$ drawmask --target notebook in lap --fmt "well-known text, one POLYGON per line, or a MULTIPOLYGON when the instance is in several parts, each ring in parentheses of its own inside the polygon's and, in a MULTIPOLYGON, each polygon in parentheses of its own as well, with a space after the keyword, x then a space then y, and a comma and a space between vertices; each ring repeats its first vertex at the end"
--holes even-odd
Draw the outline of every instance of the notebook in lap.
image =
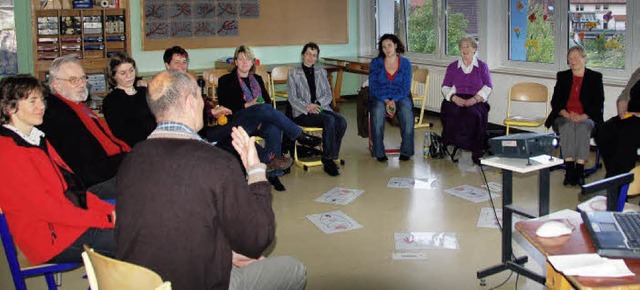
POLYGON ((610 257, 631 258, 640 258, 640 213, 628 212, 630 213, 598 211, 581 212, 581 215, 591 238, 594 247, 599 255, 610 257))

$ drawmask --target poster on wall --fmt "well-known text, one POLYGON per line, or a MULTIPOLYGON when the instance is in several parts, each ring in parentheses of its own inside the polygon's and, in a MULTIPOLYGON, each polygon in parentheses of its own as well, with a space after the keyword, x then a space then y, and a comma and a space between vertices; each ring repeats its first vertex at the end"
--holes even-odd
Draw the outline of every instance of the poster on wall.
POLYGON ((17 49, 17 45, 15 29, 14 8, 13 1, 8 1, 4 0, 0 2, 0 75, 10 75, 18 73, 17 49))
POLYGON ((141 0, 142 46, 142 50, 162 50, 175 45, 187 48, 202 48, 233 47, 243 44, 254 46, 274 46, 300 44, 312 41, 322 44, 348 43, 348 1, 340 0, 325 0, 321 1, 309 0, 141 0), (313 11, 313 13, 305 13, 301 11, 313 11))

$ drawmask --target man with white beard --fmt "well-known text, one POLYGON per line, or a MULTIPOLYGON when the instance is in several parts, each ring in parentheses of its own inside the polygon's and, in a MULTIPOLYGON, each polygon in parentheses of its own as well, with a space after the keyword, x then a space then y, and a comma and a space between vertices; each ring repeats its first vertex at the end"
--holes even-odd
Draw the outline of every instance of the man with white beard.
MULTIPOLYGON (((85 185, 88 190, 103 199, 109 199, 114 198, 115 186, 115 175, 124 156, 130 149, 126 143, 113 135, 105 121, 97 116, 84 102, 88 97, 87 77, 80 61, 72 55, 57 58, 53 61, 49 70, 49 86, 52 93, 47 99, 47 109, 44 116, 44 122, 39 128, 45 133, 48 140, 57 150, 59 154, 81 180, 76 181, 85 185)), ((68 189, 73 190, 75 184, 70 184, 68 189)))

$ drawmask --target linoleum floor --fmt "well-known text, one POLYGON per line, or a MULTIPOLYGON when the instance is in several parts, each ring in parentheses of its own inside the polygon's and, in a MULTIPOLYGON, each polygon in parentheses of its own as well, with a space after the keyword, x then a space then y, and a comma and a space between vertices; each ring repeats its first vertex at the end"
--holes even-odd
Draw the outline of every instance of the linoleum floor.
MULTIPOLYGON (((442 131, 437 117, 428 117, 435 127, 415 130, 415 156, 409 161, 400 162, 397 155, 389 155, 389 162, 381 163, 371 157, 367 147, 367 140, 357 135, 355 102, 341 103, 341 113, 347 118, 349 126, 342 147, 342 157, 346 162, 339 177, 330 177, 323 172, 321 167, 314 167, 306 171, 294 166, 291 173, 280 179, 287 189, 283 192, 273 192, 274 200, 273 205, 277 220, 277 240, 270 250, 270 255, 291 255, 303 261, 308 271, 308 290, 327 289, 490 289, 507 280, 500 289, 545 289, 542 285, 521 276, 517 279, 507 271, 486 278, 484 287, 476 277, 476 271, 499 263, 501 255, 500 230, 476 227, 481 208, 491 206, 489 202, 473 203, 444 192, 443 189, 465 184, 479 187, 484 183, 481 172, 468 170, 468 165, 452 163, 449 159, 423 159, 422 154, 423 135, 427 130, 442 131), (394 236, 398 232, 455 232, 459 243, 459 250, 426 250, 426 260, 393 260, 394 236), (325 234, 309 221, 305 216, 340 210, 361 224, 363 228, 341 233, 325 234), (348 205, 334 205, 313 201, 332 187, 340 187, 366 190, 364 194, 348 205), (420 178, 436 178, 440 184, 440 189, 408 189, 388 188, 387 183, 391 177, 420 178)), ((574 209, 579 202, 579 189, 562 187, 563 170, 551 171, 551 197, 550 208, 552 212, 567 208, 574 209)), ((514 203, 535 209, 537 205, 538 173, 513 175, 514 203)), ((543 274, 542 259, 529 253, 536 252, 524 242, 516 237, 513 243, 516 255, 531 254, 527 267, 543 274)), ((63 286, 59 289, 87 289, 88 283, 81 278, 85 271, 81 268, 63 275, 63 286)), ((399 127, 386 126, 385 143, 389 148, 400 145, 399 127)), ((0 289, 12 289, 6 262, 0 261, 0 289)), ((484 167, 488 182, 501 182, 501 171, 484 167)), ((46 289, 43 277, 28 279, 28 289, 46 289)), ((586 181, 601 179, 605 170, 599 170, 586 181)), ((501 204, 501 197, 495 197, 494 202, 498 208, 501 204)))

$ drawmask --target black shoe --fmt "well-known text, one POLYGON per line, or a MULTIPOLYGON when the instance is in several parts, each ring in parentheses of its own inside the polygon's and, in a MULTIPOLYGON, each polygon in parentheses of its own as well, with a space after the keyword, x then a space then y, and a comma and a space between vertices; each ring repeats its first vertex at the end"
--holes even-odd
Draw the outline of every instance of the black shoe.
POLYGON ((566 163, 565 161, 565 174, 563 182, 563 185, 566 186, 572 185, 574 181, 575 169, 575 162, 571 161, 567 161, 566 163))
POLYGON ((574 183, 571 185, 576 185, 580 186, 584 185, 585 182, 584 177, 584 164, 580 164, 576 163, 575 166, 575 172, 574 183))
POLYGON ((315 147, 321 144, 322 140, 321 138, 313 136, 308 135, 308 134, 302 133, 299 138, 298 136, 297 142, 300 143, 302 145, 310 147, 315 147))
POLYGON ((381 157, 376 157, 377 161, 381 162, 385 162, 389 160, 388 159, 386 155, 385 155, 381 157))
POLYGON ((331 159, 324 159, 323 157, 322 161, 324 170, 329 176, 336 176, 340 175, 338 168, 334 161, 331 159))
POLYGON ((273 187, 276 191, 286 191, 286 189, 277 176, 272 176, 267 178, 269 182, 273 187))
POLYGON ((410 160, 410 157, 405 155, 400 155, 399 160, 402 161, 406 161, 410 160))

